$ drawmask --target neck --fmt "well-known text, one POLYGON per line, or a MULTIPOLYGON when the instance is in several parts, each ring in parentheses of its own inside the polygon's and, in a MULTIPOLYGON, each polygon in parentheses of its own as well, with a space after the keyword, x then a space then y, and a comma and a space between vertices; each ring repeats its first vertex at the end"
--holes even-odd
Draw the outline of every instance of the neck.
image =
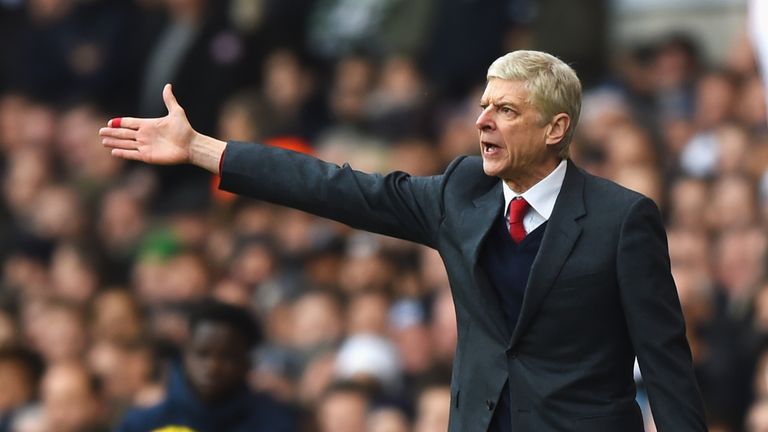
POLYGON ((515 192, 519 194, 525 193, 529 189, 549 175, 558 166, 562 159, 557 159, 552 159, 540 164, 535 165, 525 170, 521 170, 519 175, 503 178, 503 181, 515 192))

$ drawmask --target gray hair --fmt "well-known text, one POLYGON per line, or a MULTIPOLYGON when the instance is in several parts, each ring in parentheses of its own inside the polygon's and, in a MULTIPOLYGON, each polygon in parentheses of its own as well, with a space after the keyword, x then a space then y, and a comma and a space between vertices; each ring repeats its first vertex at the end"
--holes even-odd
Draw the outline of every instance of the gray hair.
POLYGON ((560 143, 559 155, 563 158, 569 157, 569 146, 580 115, 581 105, 581 84, 574 70, 561 60, 554 56, 540 51, 520 50, 506 54, 494 61, 489 68, 487 74, 487 79, 496 78, 523 82, 529 93, 529 101, 539 112, 543 123, 549 122, 554 116, 560 113, 566 113, 570 118, 571 122, 568 130, 560 143))

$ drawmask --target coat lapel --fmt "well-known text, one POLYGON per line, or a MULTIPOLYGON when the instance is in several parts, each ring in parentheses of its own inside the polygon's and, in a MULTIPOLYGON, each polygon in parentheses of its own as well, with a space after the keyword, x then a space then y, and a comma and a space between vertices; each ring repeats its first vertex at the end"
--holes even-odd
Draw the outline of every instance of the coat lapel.
POLYGON ((474 206, 465 210, 462 216, 462 226, 467 234, 462 240, 466 248, 466 252, 470 259, 473 280, 475 281, 484 304, 484 308, 490 316, 490 321, 497 325, 497 329, 505 340, 509 338, 509 331, 506 325, 506 321, 497 295, 490 283, 487 276, 480 267, 478 262, 482 246, 493 224, 499 222, 499 217, 502 213, 503 203, 502 185, 498 179, 494 179, 495 183, 485 194, 473 201, 474 206))
POLYGON ((539 251, 532 266, 526 288, 520 315, 510 341, 509 348, 514 347, 517 342, 527 329, 559 273, 581 233, 581 227, 576 220, 586 213, 583 200, 584 176, 572 162, 568 161, 567 171, 562 186, 546 228, 539 251))

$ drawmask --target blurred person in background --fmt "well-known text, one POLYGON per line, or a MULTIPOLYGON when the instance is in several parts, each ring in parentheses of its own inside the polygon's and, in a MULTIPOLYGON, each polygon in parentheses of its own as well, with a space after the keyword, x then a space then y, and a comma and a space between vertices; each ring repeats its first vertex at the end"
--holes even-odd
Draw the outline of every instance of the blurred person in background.
POLYGON ((346 334, 350 335, 361 334, 386 335, 388 326, 388 314, 390 307, 389 299, 385 293, 374 291, 364 291, 353 295, 349 300, 347 309, 346 330, 346 334))
POLYGON ((765 266, 767 239, 765 231, 761 228, 754 226, 737 226, 722 231, 715 245, 714 266, 716 278, 719 285, 727 294, 727 298, 732 302, 729 306, 729 313, 739 316, 745 311, 740 307, 745 307, 757 290, 761 281, 766 277, 765 266))
POLYGON ((482 87, 478 86, 471 91, 464 99, 451 110, 442 116, 439 123, 438 140, 437 144, 442 164, 445 165, 451 160, 459 155, 468 154, 473 154, 476 150, 476 128, 472 127, 472 122, 474 121, 476 113, 476 102, 482 94, 482 87))
POLYGON ((449 411, 451 394, 450 389, 450 383, 435 381, 426 383, 420 391, 417 399, 416 408, 416 418, 414 424, 413 432, 441 432, 448 429, 449 425, 449 411))
POLYGON ((20 343, 20 334, 17 322, 17 318, 16 315, 10 306, 0 307, 0 349, 3 349, 16 346, 20 343))
POLYGON ((246 237, 238 239, 234 247, 229 263, 230 276, 233 280, 244 285, 250 294, 257 296, 259 287, 267 282, 278 273, 278 262, 274 242, 268 237, 257 237, 246 237))
MULTIPOLYGON (((428 90, 424 79, 413 58, 405 56, 392 55, 385 59, 375 85, 371 92, 366 110, 372 132, 390 141, 402 140, 411 137, 426 136, 426 132, 430 132, 428 118, 425 108, 428 100, 425 96, 428 90)), ((428 165, 428 159, 421 161, 428 165)))
POLYGON ((620 185, 628 189, 639 193, 651 199, 662 210, 664 201, 662 180, 659 171, 651 167, 645 166, 638 166, 634 167, 626 167, 621 169, 610 178, 620 185))
POLYGON ((355 52, 364 52, 382 57, 392 53, 404 52, 414 54, 424 49, 425 41, 430 25, 431 12, 435 9, 433 1, 409 2, 390 0, 375 2, 361 2, 346 0, 326 0, 315 2, 311 11, 308 29, 308 44, 322 59, 333 60, 355 52))
POLYGON ((144 313, 132 291, 120 288, 106 288, 97 293, 91 300, 89 312, 89 319, 90 337, 94 340, 102 340, 121 343, 131 343, 141 339, 145 331, 144 313))
POLYGON ((366 430, 366 421, 371 402, 368 389, 362 384, 340 381, 331 385, 323 394, 317 404, 316 420, 319 432, 360 432, 366 430))
POLYGON ((402 409, 392 405, 380 405, 374 407, 369 411, 366 422, 366 432, 407 432, 411 431, 410 422, 406 414, 402 409))
POLYGON ((390 327, 388 335, 398 349, 405 387, 405 396, 411 401, 415 399, 416 388, 422 376, 429 373, 435 367, 435 351, 433 347, 434 343, 427 322, 425 307, 418 300, 405 298, 395 303, 390 309, 389 318, 390 327))
POLYGON ((709 226, 713 231, 721 233, 731 229, 745 228, 753 225, 757 219, 757 197, 755 191, 754 183, 743 175, 720 176, 711 186, 709 202, 706 211, 709 226))
POLYGON ((659 121, 671 118, 690 118, 694 110, 695 80, 701 66, 701 58, 698 47, 695 42, 687 34, 677 33, 666 36, 656 44, 651 70, 656 100, 659 111, 659 121))
MULTIPOLYGON (((340 269, 339 289, 344 293, 350 296, 363 291, 373 291, 386 292, 389 288, 393 279, 394 269, 391 260, 384 254, 379 245, 373 239, 370 245, 356 247, 353 238, 352 243, 343 262, 340 269)), ((357 237, 362 238, 368 237, 364 234, 357 237)), ((362 240, 364 244, 368 240, 362 240)))
POLYGON ((430 248, 419 246, 418 250, 420 263, 419 269, 421 282, 425 287, 428 292, 438 293, 449 288, 449 281, 445 266, 438 252, 430 248))
POLYGON ((38 387, 44 368, 42 360, 32 351, 23 348, 13 347, 0 347, 0 386, 1 390, 0 395, 0 432, 10 432, 15 414, 35 401, 38 393, 38 387))
POLYGON ((30 236, 17 233, 18 237, 13 239, 15 247, 10 250, 4 261, 2 282, 8 293, 26 301, 38 300, 45 296, 48 291, 48 268, 53 246, 50 242, 38 239, 30 236))
POLYGON ((165 265, 166 276, 164 278, 164 288, 154 296, 155 300, 161 303, 184 304, 192 304, 209 296, 210 278, 208 267, 203 257, 198 253, 190 249, 185 249, 177 253, 169 259, 165 265))
POLYGON ((103 266, 102 273, 105 277, 104 283, 120 284, 125 285, 130 281, 133 268, 138 254, 141 241, 148 228, 149 221, 146 206, 146 199, 127 186, 109 188, 103 196, 96 212, 94 226, 97 243, 103 266))
POLYGON ((88 337, 84 311, 76 304, 63 300, 53 298, 41 300, 40 308, 26 310, 24 324, 32 334, 30 341, 48 364, 53 364, 59 362, 79 362, 87 349, 88 337))
MULTIPOLYGON (((125 81, 124 85, 133 91, 136 109, 148 116, 158 115, 163 108, 152 95, 168 81, 176 82, 180 93, 192 103, 188 108, 190 116, 199 120, 210 133, 215 132, 218 111, 229 94, 244 85, 244 79, 241 75, 242 68, 249 60, 243 35, 234 29, 226 11, 229 3, 207 0, 163 0, 150 5, 137 21, 134 30, 135 38, 125 47, 125 58, 130 58, 131 68, 137 78, 125 81)), ((177 167, 171 171, 152 169, 157 181, 156 193, 151 196, 151 209, 159 213, 172 212, 189 200, 201 203, 206 206, 210 205, 210 197, 207 191, 210 177, 205 173, 183 167, 177 167)))
POLYGON ((705 398, 712 421, 733 425, 741 425, 745 417, 749 402, 752 398, 754 366, 757 360, 760 341, 753 324, 754 302, 765 274, 766 236, 760 227, 728 228, 717 237, 712 250, 712 263, 714 288, 711 318, 705 324, 700 334, 706 349, 702 354, 699 370, 705 398))
POLYGON ((260 102, 258 92, 252 89, 248 89, 236 93, 227 100, 223 105, 219 115, 217 129, 219 134, 226 137, 231 140, 244 141, 252 141, 260 139, 265 136, 265 130, 267 123, 262 120, 265 110, 264 104, 260 102))
POLYGON ((23 92, 16 93, 12 92, 1 97, 0 104, 0 147, 9 155, 25 149, 45 152, 52 146, 57 130, 57 112, 55 108, 23 92))
POLYGON ((431 316, 430 328, 432 343, 434 351, 433 354, 438 364, 445 366, 451 364, 455 364, 455 348, 458 339, 457 318, 453 297, 448 289, 443 289, 438 291, 431 305, 431 316))
POLYGON ((335 368, 336 358, 335 351, 329 349, 321 352, 314 356, 305 366, 297 384, 297 398, 303 407, 309 410, 316 409, 326 391, 332 387, 335 379, 335 368))
POLYGON ((739 125, 731 123, 720 126, 717 130, 718 140, 718 161, 716 169, 719 174, 724 176, 737 175, 743 173, 751 174, 748 169, 748 160, 751 156, 749 152, 751 146, 750 137, 746 130, 739 125))
POLYGON ((671 227, 687 229, 697 231, 708 231, 708 225, 706 209, 708 204, 709 197, 709 184, 704 180, 688 176, 682 176, 673 180, 668 190, 669 190, 667 213, 669 223, 671 227))
POLYGON ((76 361, 66 361, 55 363, 50 363, 42 379, 40 392, 44 418, 47 425, 46 430, 54 430, 64 432, 97 432, 109 430, 110 414, 102 398, 102 391, 101 384, 93 374, 80 363, 76 361))
POLYGON ((19 34, 15 61, 20 64, 9 77, 10 84, 48 102, 55 103, 67 102, 77 98, 86 98, 108 103, 112 109, 126 109, 130 104, 134 69, 131 59, 117 53, 125 54, 132 45, 136 10, 134 2, 113 1, 83 2, 69 0, 32 0, 27 2, 24 31, 19 34))
POLYGON ((3 173, 2 186, 3 197, 11 218, 9 226, 13 228, 15 232, 4 233, 7 240, 19 231, 31 231, 30 223, 36 211, 35 205, 39 203, 39 194, 52 182, 53 172, 50 159, 45 152, 31 149, 26 147, 16 152, 10 153, 6 161, 6 165, 3 173))
POLYGON ((746 423, 747 423, 746 430, 748 432, 768 432, 768 400, 762 399, 755 402, 750 408, 746 423))
POLYGON ((50 269, 50 279, 52 295, 70 301, 80 306, 84 305, 95 296, 99 286, 98 261, 87 248, 73 243, 61 242, 53 253, 50 269))
POLYGON ((698 129, 704 131, 711 130, 734 119, 734 111, 738 87, 735 74, 726 69, 715 69, 704 72, 696 83, 695 104, 693 120, 698 129))
POLYGON ((443 167, 442 161, 438 158, 432 157, 436 149, 436 145, 426 139, 409 138, 392 143, 391 164, 392 170, 397 170, 411 173, 422 176, 434 175, 440 171, 443 167))
POLYGON ((65 241, 76 242, 85 240, 85 230, 87 222, 83 204, 78 191, 71 187, 61 184, 48 185, 38 193, 35 205, 37 211, 33 214, 28 222, 30 230, 38 237, 52 241, 65 241))
POLYGON ((291 316, 290 350, 297 356, 301 364, 306 364, 324 353, 326 349, 335 348, 343 336, 344 326, 342 307, 337 297, 331 293, 319 291, 310 291, 303 294, 292 303, 291 316))
POLYGON ((267 56, 263 62, 264 78, 260 94, 250 96, 252 100, 248 101, 249 113, 252 117, 248 123, 255 125, 260 137, 281 138, 299 138, 307 140, 315 138, 321 125, 325 123, 327 113, 323 106, 317 103, 316 78, 298 53, 287 49, 276 49, 267 56))
POLYGON ((260 339, 259 331, 248 311, 231 305, 209 301, 198 305, 189 318, 189 340, 185 343, 182 364, 175 364, 169 374, 167 393, 163 401, 152 407, 133 410, 126 415, 117 430, 121 432, 141 432, 169 426, 186 426, 200 432, 212 432, 222 430, 234 432, 277 431, 293 432, 297 429, 295 412, 263 394, 252 393, 247 384, 247 377, 250 367, 249 351, 260 339))
POLYGON ((102 122, 105 115, 98 107, 90 103, 82 102, 71 104, 65 107, 60 114, 57 126, 57 133, 53 145, 53 149, 57 158, 62 164, 62 168, 66 176, 77 189, 82 198, 90 203, 104 193, 111 183, 116 182, 122 173, 123 163, 117 163, 104 152, 98 150, 98 147, 93 145, 93 137, 90 133, 93 124, 98 124, 102 122))
POLYGON ((101 339, 91 344, 86 360, 89 368, 100 381, 103 388, 103 395, 113 418, 120 418, 124 415, 126 410, 134 406, 147 407, 158 404, 165 395, 164 387, 158 381, 158 368, 157 355, 148 342, 138 341, 133 342, 117 341, 110 341, 101 339))
POLYGON ((764 84, 757 75, 751 75, 745 78, 737 98, 737 104, 735 109, 737 118, 747 130, 755 132, 765 131, 766 124, 766 92, 764 84))

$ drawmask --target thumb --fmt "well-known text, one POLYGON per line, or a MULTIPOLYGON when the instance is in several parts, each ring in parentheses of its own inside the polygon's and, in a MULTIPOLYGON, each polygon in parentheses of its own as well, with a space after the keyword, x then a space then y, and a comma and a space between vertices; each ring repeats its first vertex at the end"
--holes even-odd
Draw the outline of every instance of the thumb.
POLYGON ((181 108, 174 95, 172 91, 172 85, 169 83, 164 86, 163 93, 163 99, 166 107, 169 113, 170 113, 181 108))

